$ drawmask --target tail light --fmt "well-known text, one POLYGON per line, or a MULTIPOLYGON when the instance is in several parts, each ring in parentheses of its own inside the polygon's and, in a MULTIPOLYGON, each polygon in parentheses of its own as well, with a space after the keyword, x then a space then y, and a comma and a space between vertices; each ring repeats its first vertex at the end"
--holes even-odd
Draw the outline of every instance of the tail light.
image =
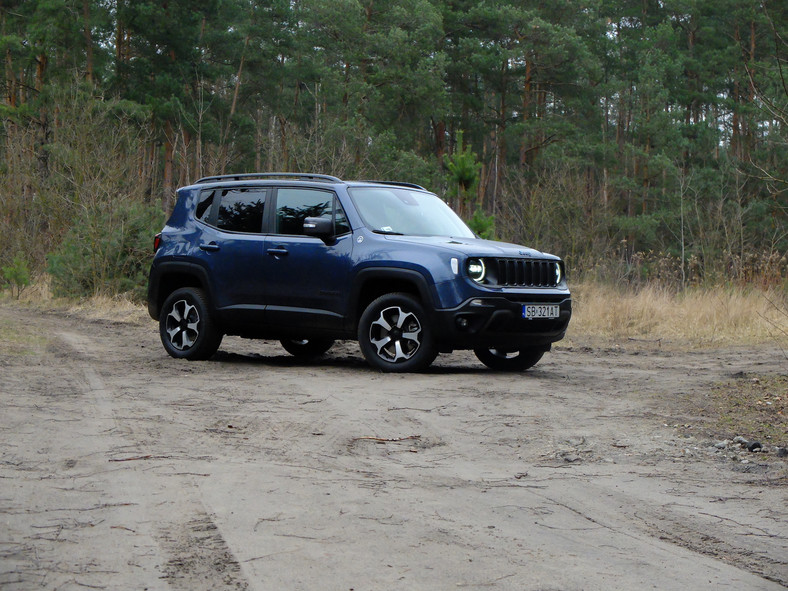
POLYGON ((158 250, 161 245, 162 237, 161 233, 157 233, 154 238, 153 247, 154 253, 158 250))

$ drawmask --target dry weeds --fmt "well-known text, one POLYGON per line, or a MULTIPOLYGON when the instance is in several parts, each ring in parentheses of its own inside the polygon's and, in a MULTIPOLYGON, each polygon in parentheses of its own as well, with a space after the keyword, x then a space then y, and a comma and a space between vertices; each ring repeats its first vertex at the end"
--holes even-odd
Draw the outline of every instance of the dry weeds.
MULTIPOLYGON (((56 298, 53 294, 51 288, 51 281, 48 275, 44 274, 35 278, 33 282, 23 290, 20 297, 15 300, 17 305, 32 307, 43 311, 54 310, 62 312, 89 320, 101 320, 115 322, 130 322, 135 323, 146 322, 149 318, 145 305, 133 301, 129 296, 124 294, 113 296, 98 295, 93 297, 81 300, 75 300, 56 298)), ((0 301, 15 301, 9 290, 0 290, 0 301)))
POLYGON ((722 287, 716 288, 693 288, 677 294, 665 289, 649 286, 636 290, 627 290, 596 283, 573 285, 573 317, 570 326, 570 337, 580 337, 619 341, 628 339, 656 341, 666 346, 685 348, 738 345, 772 344, 788 350, 788 294, 781 291, 722 287))
MULTIPOLYGON (((603 284, 584 283, 573 287, 573 312, 568 341, 589 341, 608 346, 622 342, 682 351, 702 348, 755 347, 781 351, 788 369, 788 295, 784 291, 736 288, 693 288, 679 294, 657 287, 649 286, 635 290, 623 290, 603 284)), ((783 375, 741 375, 714 386, 698 400, 696 392, 686 403, 704 418, 709 438, 724 439, 741 435, 764 444, 785 446, 788 442, 788 376, 783 375)))
MULTIPOLYGON (((783 348, 788 359, 788 291, 777 289, 770 290, 722 287, 695 287, 680 293, 654 285, 631 289, 593 282, 572 284, 573 316, 565 344, 578 340, 590 339, 604 342, 628 340, 654 342, 666 347, 681 348, 769 344, 783 348)), ((146 307, 122 295, 113 297, 99 296, 79 301, 54 299, 45 276, 38 279, 24 291, 18 303, 44 309, 56 309, 91 320, 142 323, 148 320, 146 307)), ((6 291, 0 298, 11 300, 10 293, 6 291)))
POLYGON ((30 331, 25 330, 15 323, 4 321, 0 321, 0 367, 2 367, 5 358, 9 357, 32 356, 42 351, 46 344, 47 340, 44 336, 30 331))
POLYGON ((114 322, 140 323, 151 320, 144 305, 137 303, 122 295, 113 297, 103 296, 96 296, 90 299, 70 304, 67 308, 68 313, 80 316, 90 320, 104 320, 114 322))

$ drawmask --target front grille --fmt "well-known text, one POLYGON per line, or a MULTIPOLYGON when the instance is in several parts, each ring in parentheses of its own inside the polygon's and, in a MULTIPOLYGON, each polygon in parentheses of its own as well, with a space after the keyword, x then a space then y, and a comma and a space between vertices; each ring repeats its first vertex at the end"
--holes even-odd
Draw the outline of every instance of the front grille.
POLYGON ((508 258, 495 259, 491 267, 495 272, 495 277, 490 277, 498 286, 533 287, 553 287, 557 285, 556 279, 557 275, 556 271, 557 261, 508 258))

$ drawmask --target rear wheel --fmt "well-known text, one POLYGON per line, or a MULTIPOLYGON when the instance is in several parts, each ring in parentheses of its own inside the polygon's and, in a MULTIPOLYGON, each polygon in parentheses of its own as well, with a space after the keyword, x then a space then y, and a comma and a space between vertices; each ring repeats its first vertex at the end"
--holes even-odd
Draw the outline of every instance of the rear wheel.
POLYGON ((319 357, 325 354, 334 344, 334 340, 323 338, 317 338, 315 339, 284 339, 280 341, 283 348, 293 356, 306 359, 319 357))
POLYGON ((422 370, 431 364, 437 354, 428 317, 420 303, 412 295, 401 293, 392 293, 380 297, 369 304, 359 320, 358 339, 362 353, 369 364, 378 369, 388 372, 405 372, 422 370))
POLYGON ((515 350, 492 348, 479 348, 474 350, 474 353, 481 362, 489 368, 498 371, 508 371, 513 372, 526 370, 530 368, 540 361, 546 351, 529 348, 515 350))
POLYGON ((164 303, 160 316, 160 337, 165 349, 171 357, 193 360, 204 360, 213 356, 217 351, 223 336, 211 315, 206 294, 199 288, 187 287, 176 290, 168 296, 164 303))

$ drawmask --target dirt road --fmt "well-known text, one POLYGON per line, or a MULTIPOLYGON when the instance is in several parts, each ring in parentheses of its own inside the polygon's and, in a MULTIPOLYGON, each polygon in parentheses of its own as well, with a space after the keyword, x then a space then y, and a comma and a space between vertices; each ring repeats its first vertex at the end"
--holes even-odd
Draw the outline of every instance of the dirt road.
POLYGON ((215 361, 184 363, 165 356, 152 321, 94 321, 0 304, 0 331, 6 342, 0 362, 0 587, 3 591, 39 589, 186 590, 394 590, 493 589, 498 590, 783 589, 788 583, 788 463, 776 454, 722 451, 701 434, 702 410, 710 385, 740 372, 786 373, 786 358, 775 349, 686 352, 650 348, 559 348, 522 376, 490 373, 467 352, 440 357, 428 374, 384 375, 367 368, 353 343, 339 344, 323 362, 298 364, 276 344, 227 339, 215 361))

